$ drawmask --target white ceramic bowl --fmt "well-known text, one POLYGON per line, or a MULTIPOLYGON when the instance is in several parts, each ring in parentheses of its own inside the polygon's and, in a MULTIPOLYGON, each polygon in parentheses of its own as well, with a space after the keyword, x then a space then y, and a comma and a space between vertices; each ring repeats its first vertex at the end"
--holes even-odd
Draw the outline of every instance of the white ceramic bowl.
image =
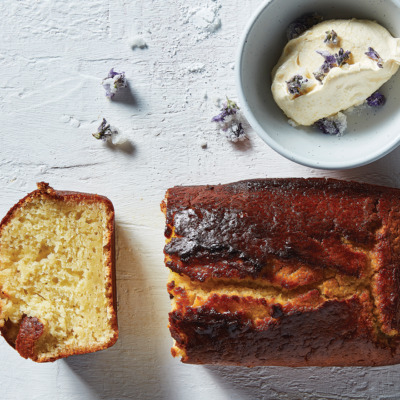
POLYGON ((286 43, 286 28, 292 21, 306 13, 315 12, 327 19, 340 18, 373 19, 389 30, 393 36, 400 37, 400 0, 271 0, 263 3, 248 23, 240 43, 236 67, 236 78, 240 105, 249 123, 266 143, 280 154, 293 161, 310 167, 326 169, 344 169, 365 165, 382 157, 400 145, 400 71, 379 90, 388 98, 385 106, 378 110, 367 109, 360 114, 354 113, 348 117, 348 127, 346 133, 341 137, 325 135, 313 127, 291 127, 287 118, 274 101, 271 92, 271 70, 276 63, 286 43))

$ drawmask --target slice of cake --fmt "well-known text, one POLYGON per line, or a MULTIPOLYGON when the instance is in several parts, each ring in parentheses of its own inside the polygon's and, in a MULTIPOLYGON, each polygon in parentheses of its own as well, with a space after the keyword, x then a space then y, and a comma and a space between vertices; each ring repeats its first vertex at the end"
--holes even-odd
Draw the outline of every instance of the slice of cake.
POLYGON ((384 365, 400 363, 400 190, 352 182, 320 179, 265 179, 239 182, 225 185, 177 187, 168 190, 162 208, 166 215, 166 229, 165 262, 170 271, 168 290, 172 300, 172 310, 169 316, 169 326, 174 342, 172 353, 186 363, 243 365, 322 366, 384 365))
POLYGON ((17 203, 6 215, 0 225, 0 330, 6 341, 24 357, 39 362, 53 361, 59 358, 101 350, 112 346, 118 338, 116 307, 114 245, 114 210, 111 201, 105 197, 92 194, 56 191, 44 183, 39 183, 38 188, 17 203))

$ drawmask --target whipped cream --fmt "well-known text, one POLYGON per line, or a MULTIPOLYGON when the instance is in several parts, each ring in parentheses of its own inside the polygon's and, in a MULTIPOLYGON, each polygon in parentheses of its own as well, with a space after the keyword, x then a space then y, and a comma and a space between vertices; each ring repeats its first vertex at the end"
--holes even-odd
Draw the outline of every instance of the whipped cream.
POLYGON ((400 63, 400 39, 394 38, 385 28, 373 21, 352 19, 350 20, 328 20, 314 26, 298 37, 289 41, 285 47, 279 60, 272 72, 272 93, 275 101, 288 117, 299 125, 311 125, 319 119, 328 117, 354 106, 360 105, 396 73, 400 63), (339 60, 338 64, 324 69, 328 72, 322 73, 324 61, 335 59, 335 54, 339 60), (333 41, 326 38, 333 31, 337 36, 337 40, 333 41), (379 57, 379 61, 371 57, 371 48, 379 57), (340 54, 345 55, 345 61, 341 63, 340 54), (296 85, 301 87, 297 94, 296 85), (292 88, 288 82, 294 82, 292 88), (346 59, 346 51, 350 53, 346 59))

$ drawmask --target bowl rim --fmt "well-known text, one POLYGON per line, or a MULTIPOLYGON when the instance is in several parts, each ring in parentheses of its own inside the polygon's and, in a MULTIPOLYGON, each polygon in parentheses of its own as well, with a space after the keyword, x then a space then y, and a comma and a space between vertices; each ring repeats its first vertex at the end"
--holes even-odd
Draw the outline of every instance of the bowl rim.
POLYGON ((292 152, 274 140, 260 124, 249 107, 243 88, 242 79, 243 54, 247 43, 247 40, 254 26, 266 8, 277 0, 266 0, 258 6, 248 21, 240 37, 236 54, 235 67, 235 74, 236 88, 240 105, 244 115, 249 123, 262 140, 272 148, 276 152, 289 160, 308 167, 320 169, 333 170, 341 170, 359 167, 373 162, 383 157, 395 149, 400 145, 400 134, 374 152, 370 153, 365 157, 359 157, 350 162, 348 161, 331 161, 329 162, 321 160, 317 161, 292 152))

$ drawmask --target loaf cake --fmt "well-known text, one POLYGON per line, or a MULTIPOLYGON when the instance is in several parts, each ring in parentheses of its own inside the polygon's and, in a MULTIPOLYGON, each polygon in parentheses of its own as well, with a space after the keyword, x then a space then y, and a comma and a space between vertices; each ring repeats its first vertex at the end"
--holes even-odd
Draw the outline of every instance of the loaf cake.
POLYGON ((82 354, 104 349, 113 345, 118 337, 115 290, 114 233, 114 210, 111 201, 105 197, 92 194, 56 191, 43 182, 38 184, 38 188, 21 200, 9 211, 0 224, 0 330, 6 341, 19 352, 22 357, 38 362, 52 361, 75 354, 82 354))
POLYGON ((161 206, 166 216, 165 264, 170 270, 168 288, 173 308, 169 315, 169 328, 174 341, 171 352, 185 363, 202 364, 294 366, 372 366, 400 363, 400 190, 372 185, 328 179, 266 179, 245 181, 225 185, 177 187, 169 189, 161 206))

